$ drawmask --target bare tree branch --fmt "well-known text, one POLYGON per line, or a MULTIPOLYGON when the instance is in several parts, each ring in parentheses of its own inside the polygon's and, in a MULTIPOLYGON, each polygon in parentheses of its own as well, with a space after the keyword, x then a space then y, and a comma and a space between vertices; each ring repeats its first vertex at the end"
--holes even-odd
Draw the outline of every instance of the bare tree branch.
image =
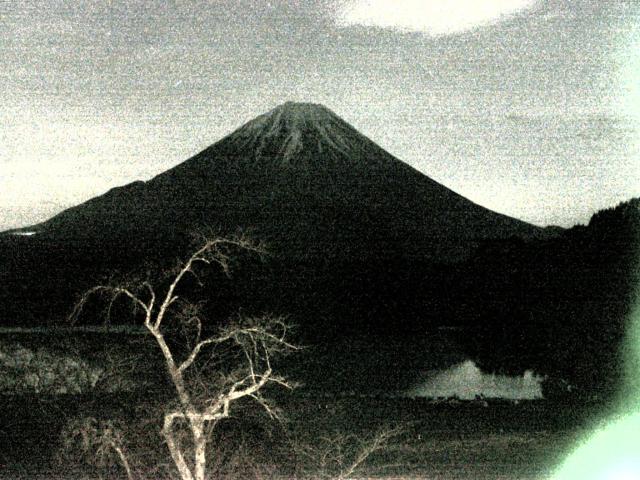
POLYGON ((151 310, 154 298, 153 296, 150 305, 145 303, 136 295, 127 288, 103 285, 99 285, 90 289, 83 294, 80 299, 75 305, 69 317, 74 324, 77 321, 85 306, 89 301, 91 297, 97 294, 106 294, 110 295, 110 301, 108 309, 110 313, 112 303, 120 296, 124 295, 132 301, 134 305, 140 307, 149 315, 151 314, 151 310))

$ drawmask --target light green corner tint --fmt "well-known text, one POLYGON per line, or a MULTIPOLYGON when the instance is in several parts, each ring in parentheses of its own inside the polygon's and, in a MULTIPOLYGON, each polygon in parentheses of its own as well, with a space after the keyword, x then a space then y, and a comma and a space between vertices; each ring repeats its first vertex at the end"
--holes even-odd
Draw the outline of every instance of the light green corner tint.
POLYGON ((611 417, 586 438, 566 460, 553 477, 553 480, 640 480, 640 297, 636 295, 637 299, 629 319, 629 327, 624 346, 625 378, 618 407, 618 413, 611 417))

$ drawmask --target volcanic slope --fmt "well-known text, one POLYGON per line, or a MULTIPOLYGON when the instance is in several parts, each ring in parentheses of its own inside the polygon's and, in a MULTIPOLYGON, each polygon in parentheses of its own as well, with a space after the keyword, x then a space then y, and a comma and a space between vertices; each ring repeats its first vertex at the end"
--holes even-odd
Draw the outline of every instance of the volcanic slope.
POLYGON ((431 179, 389 154, 324 106, 313 104, 288 102, 250 121, 229 135, 188 160, 146 182, 137 182, 117 188, 28 229, 46 237, 77 243, 120 243, 125 249, 127 243, 144 244, 144 238, 163 238, 167 241, 176 235, 206 227, 224 234, 242 229, 267 242, 275 254, 293 257, 419 257, 423 259, 453 260, 466 256, 480 239, 541 236, 543 229, 494 212, 475 204, 431 179))

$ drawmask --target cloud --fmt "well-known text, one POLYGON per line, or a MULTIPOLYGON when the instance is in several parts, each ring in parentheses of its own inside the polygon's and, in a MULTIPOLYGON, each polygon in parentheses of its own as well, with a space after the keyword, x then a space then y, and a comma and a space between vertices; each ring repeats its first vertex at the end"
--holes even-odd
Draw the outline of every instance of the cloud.
POLYGON ((453 34, 469 30, 477 27, 494 23, 506 17, 532 8, 539 0, 347 0, 340 3, 337 9, 336 22, 341 26, 361 25, 395 29, 405 31, 425 32, 431 35, 442 35, 453 34))

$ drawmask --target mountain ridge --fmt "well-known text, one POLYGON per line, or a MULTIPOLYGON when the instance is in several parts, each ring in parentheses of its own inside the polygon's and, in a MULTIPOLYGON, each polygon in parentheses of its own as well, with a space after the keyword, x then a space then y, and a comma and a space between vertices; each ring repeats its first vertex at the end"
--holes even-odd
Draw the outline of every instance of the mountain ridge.
POLYGON ((65 211, 29 229, 55 236, 77 239, 88 236, 120 237, 192 230, 207 226, 223 232, 250 229, 286 254, 306 256, 310 252, 336 254, 421 256, 456 259, 469 254, 477 240, 515 236, 533 238, 545 235, 544 229, 481 207, 416 170, 377 145, 327 108, 319 104, 287 102, 251 120, 194 156, 145 182, 131 182, 65 211))

